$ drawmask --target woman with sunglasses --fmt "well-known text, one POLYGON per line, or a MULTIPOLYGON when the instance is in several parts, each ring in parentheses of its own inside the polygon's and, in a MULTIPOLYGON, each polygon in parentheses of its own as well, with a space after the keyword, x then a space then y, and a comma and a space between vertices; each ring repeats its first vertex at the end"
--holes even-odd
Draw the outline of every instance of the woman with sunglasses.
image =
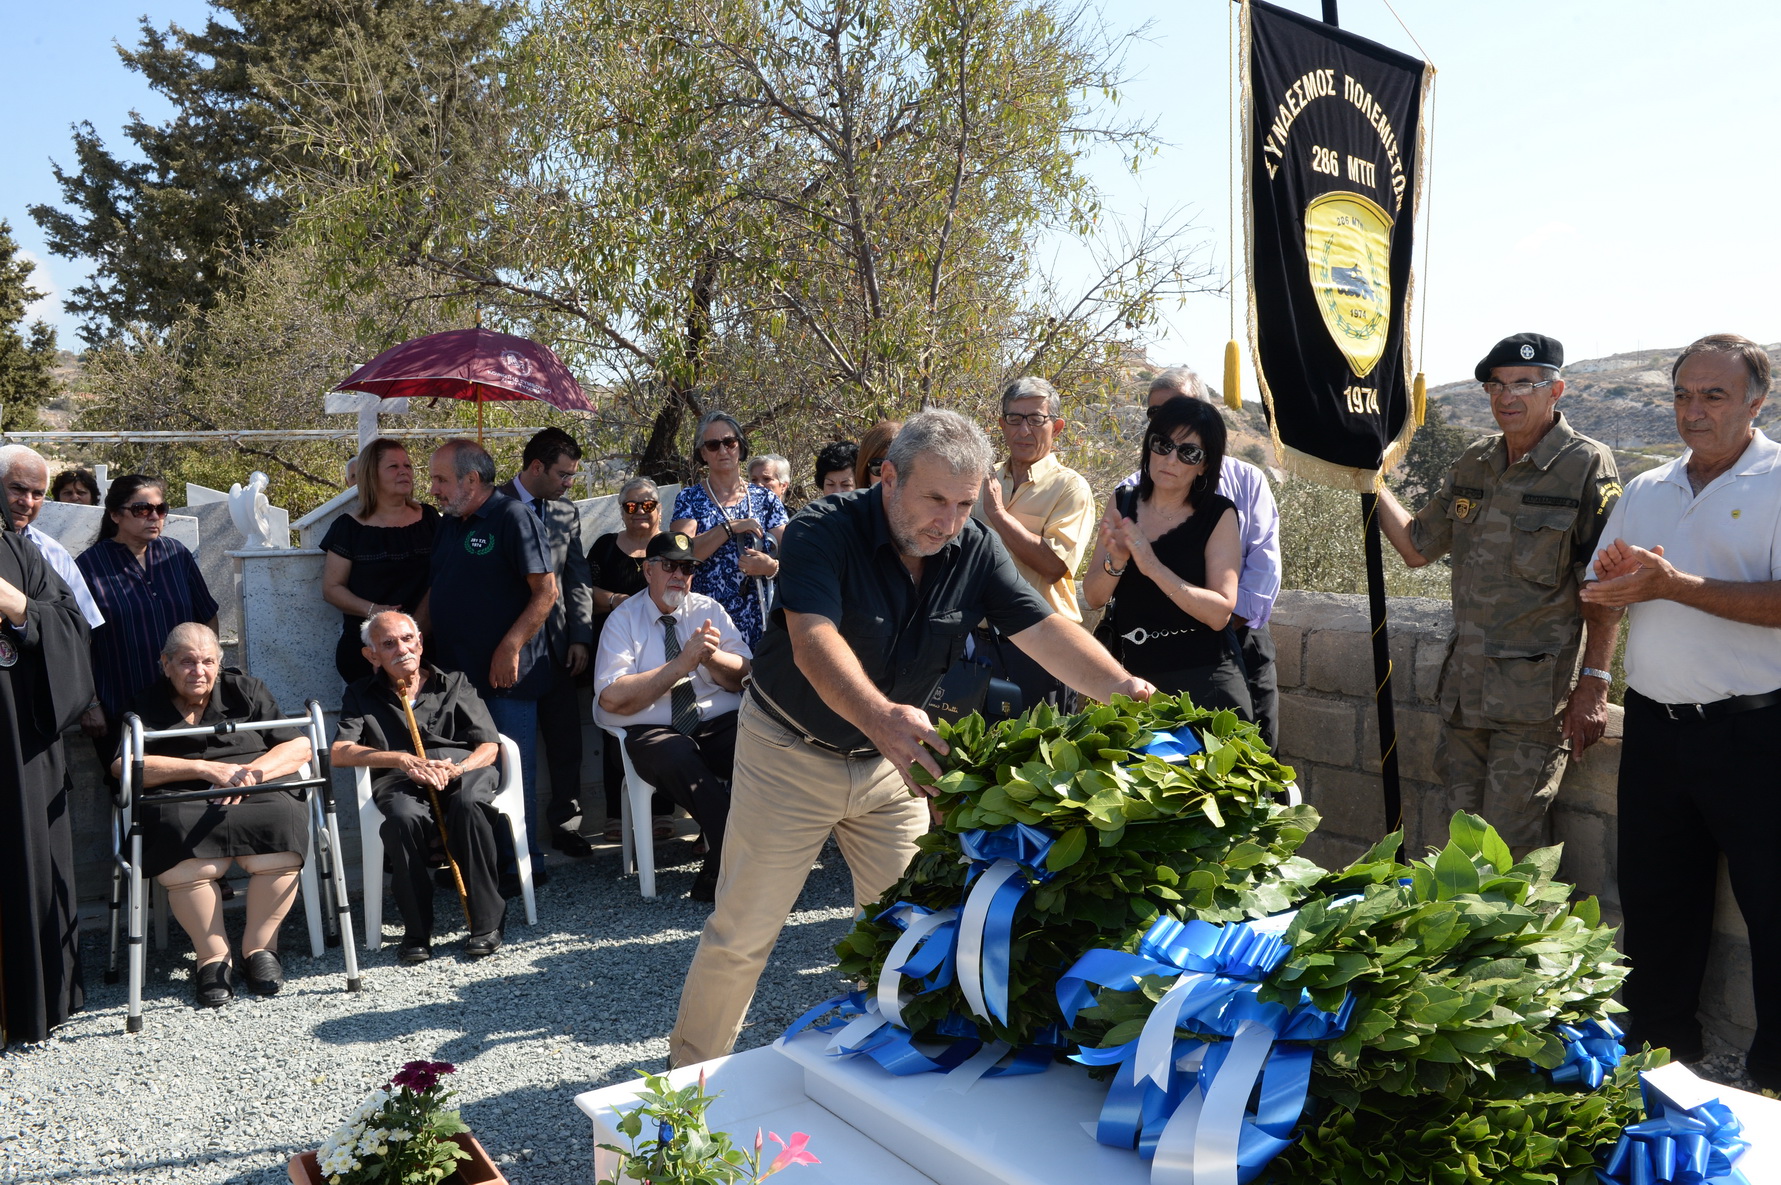
POLYGON ((692 590, 721 602, 752 650, 758 644, 764 625, 769 582, 778 575, 779 561, 768 553, 781 539, 788 516, 781 500, 768 489, 748 484, 743 468, 750 452, 738 422, 726 412, 710 412, 700 420, 695 436, 694 467, 703 464, 707 471, 703 481, 683 487, 675 500, 670 529, 691 536, 693 555, 700 565, 692 590))
MULTIPOLYGON (((625 482, 618 494, 623 530, 598 536, 587 554, 595 612, 608 615, 628 598, 647 589, 642 564, 649 541, 661 532, 661 514, 657 485, 647 477, 637 476, 625 482)), ((617 745, 608 741, 603 748, 603 778, 606 817, 605 838, 612 843, 621 840, 621 791, 623 772, 617 745)), ((672 826, 664 819, 656 825, 656 839, 666 839, 672 834, 672 826)), ((672 810, 672 804, 664 802, 663 815, 672 810)), ((597 653, 599 635, 595 639, 597 653)))
POLYGON ((864 490, 877 483, 881 478, 882 465, 891 443, 902 426, 901 421, 883 420, 870 427, 860 440, 854 467, 854 488, 864 490))
POLYGON ((1196 399, 1177 397, 1155 409, 1148 424, 1137 487, 1118 490, 1109 502, 1083 588, 1090 608, 1104 607, 1117 591, 1112 629, 1119 639, 1124 666, 1169 694, 1186 692, 1199 707, 1232 709, 1252 720, 1251 703, 1229 625, 1236 601, 1241 545, 1234 503, 1216 493, 1226 441, 1226 427, 1216 407, 1196 399))
POLYGON ((162 479, 136 473, 114 479, 106 495, 98 541, 75 559, 106 621, 92 632, 91 645, 96 696, 81 720, 82 730, 95 739, 102 765, 108 766, 117 753, 123 710, 138 693, 161 678, 160 653, 168 634, 179 624, 196 621, 216 630, 218 607, 191 552, 179 541, 162 537, 168 510, 162 479))

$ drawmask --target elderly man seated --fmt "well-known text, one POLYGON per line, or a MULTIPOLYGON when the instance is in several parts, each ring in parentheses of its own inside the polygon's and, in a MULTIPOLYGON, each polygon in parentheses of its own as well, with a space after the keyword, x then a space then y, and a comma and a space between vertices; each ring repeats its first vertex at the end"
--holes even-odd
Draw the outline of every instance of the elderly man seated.
MULTIPOLYGON (((310 742, 299 728, 159 738, 146 741, 139 818, 143 831, 143 871, 165 887, 171 911, 193 942, 198 964, 193 984, 199 1006, 221 1007, 234 997, 234 970, 223 920, 220 880, 233 860, 250 874, 241 947, 247 987, 261 995, 275 994, 286 981, 277 952, 279 927, 294 901, 299 871, 308 847, 308 814, 302 798, 290 791, 243 797, 228 793, 231 788, 255 786, 292 776, 312 756, 310 742), (217 797, 160 804, 154 794, 207 789, 216 787, 217 797)), ((149 731, 279 719, 285 715, 261 681, 222 666, 217 636, 204 624, 184 623, 171 629, 160 654, 164 677, 140 692, 129 706, 149 731)), ((122 755, 110 766, 114 777, 121 776, 122 755)))
POLYGON ((406 929, 396 957, 404 964, 419 964, 432 958, 433 884, 428 867, 429 849, 440 825, 432 811, 435 794, 443 811, 448 853, 460 871, 467 896, 470 934, 462 953, 472 959, 488 956, 502 945, 505 901, 499 890, 493 802, 500 781, 493 766, 499 752, 499 734, 489 712, 464 674, 443 672, 422 660, 422 640, 413 617, 388 609, 369 618, 362 627, 363 652, 375 673, 347 687, 331 756, 335 766, 374 768, 373 800, 384 817, 380 830, 392 873, 392 892, 406 929))
POLYGON ((609 727, 623 729, 627 751, 639 776, 688 810, 706 834, 710 852, 689 893, 695 901, 714 901, 729 803, 739 692, 751 666, 748 645, 720 603, 689 589, 696 563, 687 535, 662 532, 648 542, 642 567, 648 595, 628 597, 606 620, 596 658, 594 684, 599 719, 609 727))

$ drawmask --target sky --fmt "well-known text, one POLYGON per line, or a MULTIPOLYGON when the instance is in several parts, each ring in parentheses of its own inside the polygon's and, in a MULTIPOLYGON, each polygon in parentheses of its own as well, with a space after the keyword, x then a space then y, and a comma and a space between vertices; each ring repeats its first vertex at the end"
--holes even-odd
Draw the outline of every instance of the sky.
MULTIPOLYGON (((1781 40, 1781 5, 1734 0, 1658 3, 1653 0, 1393 0, 1408 35, 1382 0, 1339 0, 1342 27, 1412 54, 1420 46, 1439 71, 1432 114, 1433 145, 1417 248, 1417 287, 1426 303, 1412 331, 1431 385, 1465 378, 1494 340, 1527 329, 1560 338, 1570 359, 1682 344, 1706 333, 1730 330, 1767 342, 1781 337, 1781 289, 1775 281, 1781 237, 1768 226, 1781 184, 1771 55, 1781 40)), ((0 80, 1 217, 38 268, 33 281, 53 294, 36 308, 75 347, 75 320, 60 311, 60 294, 85 278, 84 264, 50 256, 27 207, 60 198, 48 162, 72 163, 70 124, 87 119, 115 147, 132 107, 157 120, 170 111, 116 56, 114 42, 134 45, 143 13, 157 24, 201 25, 208 7, 199 0, 82 0, 73 8, 0 0, 10 70, 0 80)), ((1089 162, 1107 195, 1107 217, 1129 225, 1176 210, 1193 220, 1222 281, 1229 260, 1227 169, 1228 6, 1220 0, 1104 0, 1104 16, 1115 29, 1150 28, 1129 50, 1119 114, 1154 118, 1165 148, 1133 178, 1115 156, 1097 155, 1089 162)), ((1228 306, 1219 295, 1197 295, 1166 311, 1167 324, 1147 343, 1153 360, 1218 372, 1228 330, 1228 306)), ((1285 6, 1316 16, 1318 0, 1285 0, 1285 6)))

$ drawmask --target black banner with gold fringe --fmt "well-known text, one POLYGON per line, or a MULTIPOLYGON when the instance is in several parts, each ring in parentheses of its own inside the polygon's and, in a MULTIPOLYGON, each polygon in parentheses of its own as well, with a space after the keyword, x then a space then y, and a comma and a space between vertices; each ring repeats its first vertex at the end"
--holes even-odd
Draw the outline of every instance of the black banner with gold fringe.
POLYGON ((1412 431, 1408 326, 1412 293, 1412 240, 1421 182, 1423 102, 1433 70, 1423 62, 1337 28, 1256 0, 1244 3, 1245 176, 1251 343, 1261 393, 1268 409, 1278 457, 1289 471, 1323 484, 1368 491, 1407 448, 1412 431))

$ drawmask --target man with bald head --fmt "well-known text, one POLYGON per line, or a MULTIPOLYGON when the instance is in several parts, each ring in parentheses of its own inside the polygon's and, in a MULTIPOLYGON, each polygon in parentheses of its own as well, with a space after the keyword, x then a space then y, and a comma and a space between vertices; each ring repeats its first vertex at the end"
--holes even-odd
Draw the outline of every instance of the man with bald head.
POLYGON ((444 812, 450 852, 463 877, 469 913, 465 958, 489 956, 502 945, 505 904, 498 890, 494 797, 500 785, 494 763, 500 751, 495 723, 465 673, 444 671, 423 660, 422 638, 413 619, 399 610, 377 612, 361 626, 363 652, 375 673, 347 687, 330 757, 336 767, 373 769, 373 800, 384 818, 380 831, 390 863, 392 892, 405 929, 397 960, 411 966, 431 959, 434 928, 433 885, 427 866, 429 848, 440 822, 433 817, 432 797, 436 794, 444 812), (415 753, 413 734, 418 733, 425 756, 415 753))
POLYGON ((52 568, 69 587, 90 627, 97 628, 105 621, 74 558, 58 540, 32 525, 44 505, 49 483, 49 470, 46 460, 34 450, 24 445, 13 444, 0 447, 0 482, 18 532, 38 547, 52 568))

